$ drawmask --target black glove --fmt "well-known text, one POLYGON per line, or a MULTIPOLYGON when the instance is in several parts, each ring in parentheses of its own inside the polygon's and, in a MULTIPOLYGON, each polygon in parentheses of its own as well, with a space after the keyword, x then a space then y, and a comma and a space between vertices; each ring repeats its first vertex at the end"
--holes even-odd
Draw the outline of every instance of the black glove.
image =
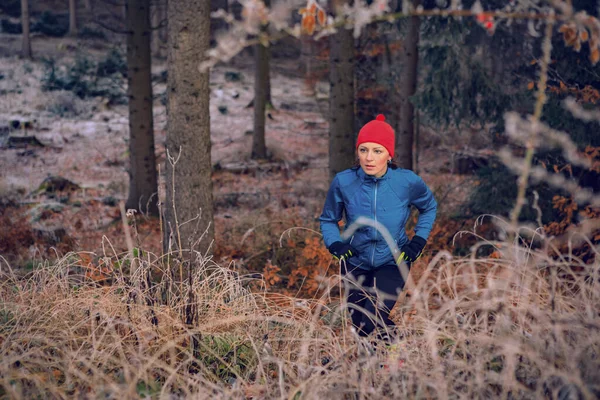
POLYGON ((358 252, 355 248, 348 244, 344 243, 340 241, 338 241, 331 244, 328 249, 331 254, 337 259, 347 259, 354 256, 358 256, 358 252))
POLYGON ((418 236, 414 236, 411 240, 402 247, 400 255, 398 261, 402 260, 410 262, 414 262, 422 255, 422 251, 426 244, 426 240, 418 236))

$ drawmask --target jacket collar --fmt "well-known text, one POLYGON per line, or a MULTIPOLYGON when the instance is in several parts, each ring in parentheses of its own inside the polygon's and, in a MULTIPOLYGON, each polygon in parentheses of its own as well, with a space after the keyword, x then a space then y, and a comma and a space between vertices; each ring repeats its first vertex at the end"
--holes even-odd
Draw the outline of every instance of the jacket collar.
POLYGON ((360 166, 358 166, 357 169, 357 174, 361 181, 366 182, 364 181, 371 182, 375 182, 389 179, 390 175, 390 171, 392 169, 388 166, 386 173, 382 176, 383 177, 377 178, 373 177, 375 176, 367 175, 360 166))

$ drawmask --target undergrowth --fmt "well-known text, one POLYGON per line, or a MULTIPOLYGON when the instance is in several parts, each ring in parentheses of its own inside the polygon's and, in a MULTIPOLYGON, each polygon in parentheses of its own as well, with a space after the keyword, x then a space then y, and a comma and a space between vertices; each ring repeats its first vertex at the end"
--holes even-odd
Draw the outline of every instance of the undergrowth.
POLYGON ((317 398, 486 397, 527 398, 577 396, 590 399, 600 395, 600 264, 584 263, 559 252, 548 239, 547 246, 529 245, 522 237, 514 243, 480 241, 470 256, 458 259, 443 250, 431 261, 409 297, 396 306, 397 328, 392 346, 387 347, 376 339, 359 339, 350 329, 339 306, 339 276, 323 277, 321 295, 309 300, 268 292, 263 277, 238 274, 233 266, 223 267, 193 251, 179 259, 172 255, 159 257, 138 249, 126 254, 70 253, 53 264, 42 265, 24 278, 13 275, 8 264, 2 265, 0 324, 0 392, 4 398, 60 398, 83 397, 140 398, 206 397, 215 398, 317 398), (490 246, 495 249, 491 257, 477 258, 477 246, 490 246))

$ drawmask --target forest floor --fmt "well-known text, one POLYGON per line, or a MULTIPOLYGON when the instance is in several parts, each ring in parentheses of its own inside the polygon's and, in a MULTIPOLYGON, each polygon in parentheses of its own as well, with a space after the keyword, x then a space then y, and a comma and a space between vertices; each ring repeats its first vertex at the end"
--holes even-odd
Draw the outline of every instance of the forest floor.
MULTIPOLYGON (((128 183, 128 111, 126 105, 113 105, 101 97, 82 99, 67 91, 43 91, 41 82, 46 72, 43 59, 54 58, 57 65, 72 64, 77 56, 100 60, 110 50, 110 44, 80 39, 33 37, 34 61, 23 61, 17 57, 20 41, 20 35, 0 34, 0 171, 0 197, 2 201, 2 238, 5 242, 0 251, 13 267, 32 268, 35 261, 72 251, 104 252, 110 244, 117 253, 126 249, 118 202, 126 199, 128 183), (50 192, 42 184, 48 176, 64 178, 77 185, 66 191, 50 192), (7 146, 8 136, 34 136, 42 145, 7 146), (11 121, 30 122, 26 128, 11 128, 11 121)), ((320 82, 310 89, 298 69, 299 60, 273 57, 271 77, 272 96, 275 109, 270 111, 266 127, 266 138, 271 160, 259 163, 250 160, 253 119, 253 109, 247 106, 253 98, 252 56, 245 52, 226 65, 219 65, 212 69, 210 77, 211 96, 210 102, 216 238, 215 261, 225 264, 235 260, 238 264, 250 259, 263 264, 274 256, 272 246, 284 231, 294 227, 318 230, 318 219, 328 186, 327 115, 327 83, 320 82), (258 237, 241 246, 250 233, 258 237)), ((431 187, 439 201, 439 222, 458 216, 474 182, 473 177, 452 174, 452 153, 469 144, 469 139, 458 134, 422 128, 418 172, 431 187)), ((155 101, 154 114, 156 152, 164 172, 166 127, 166 110, 160 99, 165 90, 165 80, 154 82, 155 101)), ((158 220, 138 217, 137 228, 141 247, 160 254, 161 240, 158 220)), ((157 76, 167 68, 164 60, 153 63, 153 73, 157 76)), ((297 239, 317 234, 305 230, 297 239)), ((449 243, 437 243, 432 248, 448 248, 449 243)), ((161 183, 161 196, 165 189, 161 183)))

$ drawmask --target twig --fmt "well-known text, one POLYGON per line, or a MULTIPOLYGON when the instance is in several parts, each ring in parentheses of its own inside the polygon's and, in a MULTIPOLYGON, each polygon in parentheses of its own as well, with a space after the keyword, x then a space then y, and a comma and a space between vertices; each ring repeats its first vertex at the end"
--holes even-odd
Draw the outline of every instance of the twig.
POLYGON ((136 258, 134 254, 133 240, 132 239, 130 230, 127 221, 127 219, 124 201, 120 201, 119 204, 120 211, 123 228, 125 235, 126 243, 128 251, 131 256, 131 265, 130 276, 132 280, 137 270, 136 263, 136 258))
POLYGON ((535 144, 537 137, 537 124, 540 119, 543 107, 547 99, 545 94, 548 75, 548 65, 550 61, 552 46, 551 40, 555 19, 550 17, 546 25, 545 37, 542 48, 543 52, 543 56, 541 64, 540 77, 538 84, 538 90, 534 113, 532 117, 532 129, 530 138, 525 145, 527 149, 524 159, 522 173, 518 181, 518 193, 515 206, 511 213, 511 223, 515 232, 518 222, 519 216, 525 202, 525 196, 532 165, 533 157, 535 150, 535 144))
MULTIPOLYGON (((179 256, 181 259, 182 255, 182 251, 181 238, 178 220, 175 202, 176 195, 175 184, 175 168, 178 161, 181 155, 182 150, 180 145, 179 152, 176 158, 171 157, 168 147, 166 150, 167 154, 167 158, 172 167, 172 206, 174 215, 175 225, 177 236, 179 256)), ((180 270, 180 277, 182 280, 182 273, 180 270)))

